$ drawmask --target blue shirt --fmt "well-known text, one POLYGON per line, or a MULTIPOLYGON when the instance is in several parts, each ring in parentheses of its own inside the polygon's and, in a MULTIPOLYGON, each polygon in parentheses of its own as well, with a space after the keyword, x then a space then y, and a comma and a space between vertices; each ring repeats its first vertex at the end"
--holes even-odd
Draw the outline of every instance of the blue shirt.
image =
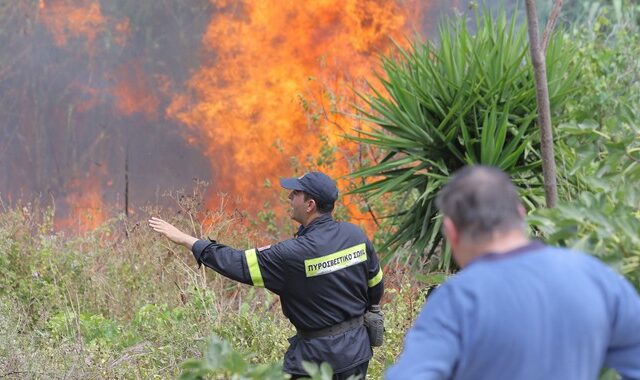
POLYGON ((635 290, 625 279, 591 256, 558 248, 546 247, 539 242, 503 255, 489 254, 477 259, 458 274, 437 289, 429 299, 406 337, 404 350, 397 363, 386 372, 387 380, 434 379, 551 379, 574 380, 597 379, 602 367, 614 368, 626 379, 640 379, 640 298, 635 290))

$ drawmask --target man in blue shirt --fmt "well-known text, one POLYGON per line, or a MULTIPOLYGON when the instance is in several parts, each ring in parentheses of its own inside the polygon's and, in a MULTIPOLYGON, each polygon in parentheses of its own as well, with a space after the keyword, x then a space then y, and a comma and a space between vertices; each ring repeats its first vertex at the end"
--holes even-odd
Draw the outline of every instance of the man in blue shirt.
POLYGON ((388 380, 427 379, 597 379, 602 367, 614 368, 625 379, 640 379, 640 298, 635 290, 625 279, 591 256, 530 241, 525 232, 524 211, 515 188, 506 174, 495 168, 476 166, 462 169, 439 194, 438 206, 444 216, 443 229, 456 261, 463 270, 434 291, 406 337, 404 349, 398 362, 385 373, 388 380))

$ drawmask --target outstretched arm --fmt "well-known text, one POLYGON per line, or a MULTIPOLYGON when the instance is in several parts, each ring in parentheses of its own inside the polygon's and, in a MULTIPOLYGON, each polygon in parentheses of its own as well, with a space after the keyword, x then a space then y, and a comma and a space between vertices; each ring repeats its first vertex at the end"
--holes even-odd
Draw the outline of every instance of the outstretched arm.
POLYGON ((159 218, 153 217, 148 221, 150 227, 155 231, 163 235, 173 242, 177 244, 181 245, 191 250, 194 244, 198 239, 183 232, 171 224, 159 218))
POLYGON ((255 248, 244 251, 235 249, 211 240, 201 240, 181 231, 171 224, 159 218, 153 217, 148 222, 150 227, 155 231, 163 235, 173 242, 190 249, 199 265, 204 265, 233 280, 260 287, 264 287, 277 293, 280 291, 283 276, 279 261, 279 255, 270 248, 260 255, 255 248))

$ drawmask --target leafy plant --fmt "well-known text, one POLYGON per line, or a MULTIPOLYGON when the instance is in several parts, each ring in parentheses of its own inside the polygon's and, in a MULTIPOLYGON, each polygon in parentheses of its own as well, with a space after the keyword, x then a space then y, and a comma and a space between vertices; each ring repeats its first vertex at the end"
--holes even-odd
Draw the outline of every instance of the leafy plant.
MULTIPOLYGON (((283 373, 282 368, 280 364, 265 364, 257 365, 251 364, 249 360, 241 354, 234 350, 228 342, 213 334, 209 339, 203 351, 202 359, 190 359, 184 362, 181 366, 183 371, 179 378, 182 380, 190 380, 201 379, 206 376, 213 375, 224 376, 225 379, 281 380, 290 378, 290 376, 283 373)), ((333 377, 333 371, 330 365, 326 363, 318 364, 307 362, 303 362, 303 366, 309 375, 311 380, 331 380, 333 377)), ((357 376, 351 376, 348 380, 358 380, 357 376)))
POLYGON ((283 380, 283 376, 280 364, 262 365, 252 365, 239 353, 233 349, 229 343, 214 335, 209 338, 201 359, 190 359, 184 362, 181 366, 183 371, 179 378, 183 380, 192 379, 201 379, 205 376, 214 374, 225 375, 225 378, 238 379, 248 379, 283 380))
MULTIPOLYGON (((539 147, 539 135, 535 124, 536 114, 535 86, 528 53, 526 29, 512 18, 509 22, 503 10, 494 18, 489 11, 476 16, 477 29, 474 34, 468 30, 464 18, 440 26, 438 46, 429 42, 413 44, 409 50, 397 46, 397 57, 382 57, 383 76, 379 75, 384 91, 373 88, 373 96, 360 95, 370 108, 359 108, 362 119, 374 125, 373 130, 359 130, 351 139, 383 149, 387 154, 381 161, 355 171, 351 176, 365 178, 370 182, 352 191, 374 199, 386 193, 398 194, 404 201, 395 215, 396 229, 382 249, 411 243, 419 252, 427 251, 427 257, 435 252, 442 238, 440 231, 441 220, 435 206, 435 197, 452 172, 465 165, 476 163, 496 166, 508 172, 520 188, 528 207, 540 204, 541 184, 539 147)), ((572 51, 555 35, 547 51, 547 60, 550 98, 553 107, 558 110, 572 89, 571 84, 575 78, 575 71, 571 65, 572 51)))
POLYGON ((636 18, 636 8, 617 9, 618 0, 610 7, 598 7, 587 25, 576 29, 571 37, 577 46, 577 57, 582 63, 578 85, 582 90, 567 103, 567 121, 558 127, 557 160, 559 164, 561 204, 555 210, 536 210, 530 217, 531 224, 538 228, 550 243, 568 246, 594 254, 620 271, 640 289, 640 194, 636 186, 640 181, 640 129, 637 121, 640 117, 640 64, 636 58, 640 53, 640 24, 636 18))
POLYGON ((573 247, 594 254, 618 269, 640 288, 640 238, 637 233, 640 229, 640 193, 637 188, 640 178, 640 129, 623 124, 608 133, 599 129, 597 123, 562 126, 561 130, 573 148, 563 147, 564 159, 573 162, 567 174, 575 185, 573 194, 566 194, 570 199, 560 203, 556 209, 548 210, 537 210, 530 217, 531 224, 539 228, 550 243, 573 247))
POLYGON ((85 343, 105 344, 109 344, 113 343, 119 338, 120 328, 115 322, 105 318, 105 316, 86 313, 82 313, 78 315, 72 312, 66 312, 54 315, 48 322, 48 326, 54 336, 61 338, 64 337, 73 337, 73 334, 80 333, 85 343))

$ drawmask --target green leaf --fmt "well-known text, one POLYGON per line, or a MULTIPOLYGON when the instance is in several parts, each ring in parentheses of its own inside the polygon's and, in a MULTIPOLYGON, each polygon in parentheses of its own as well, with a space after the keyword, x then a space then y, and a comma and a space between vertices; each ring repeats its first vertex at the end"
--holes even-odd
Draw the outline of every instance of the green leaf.
MULTIPOLYGON (((476 27, 473 33, 467 28, 464 16, 440 24, 437 45, 430 42, 414 42, 408 49, 395 42, 396 53, 381 58, 382 73, 377 76, 385 91, 373 89, 370 94, 356 93, 367 105, 358 109, 362 122, 368 125, 348 137, 353 140, 378 147, 388 155, 384 160, 355 170, 350 176, 362 179, 362 185, 351 191, 373 200, 385 194, 402 194, 389 234, 381 250, 405 247, 401 252, 418 253, 427 257, 441 251, 445 260, 451 260, 446 247, 436 247, 441 243, 440 220, 434 203, 438 192, 446 183, 448 175, 465 165, 479 163, 498 166, 509 173, 522 190, 525 204, 531 209, 539 204, 542 181, 540 173, 539 132, 535 124, 537 105, 533 71, 530 63, 526 25, 517 22, 502 10, 495 17, 488 11, 476 15, 476 27)), ((555 34, 547 52, 548 74, 554 110, 560 109, 573 89, 571 79, 576 77, 572 48, 555 34)))

